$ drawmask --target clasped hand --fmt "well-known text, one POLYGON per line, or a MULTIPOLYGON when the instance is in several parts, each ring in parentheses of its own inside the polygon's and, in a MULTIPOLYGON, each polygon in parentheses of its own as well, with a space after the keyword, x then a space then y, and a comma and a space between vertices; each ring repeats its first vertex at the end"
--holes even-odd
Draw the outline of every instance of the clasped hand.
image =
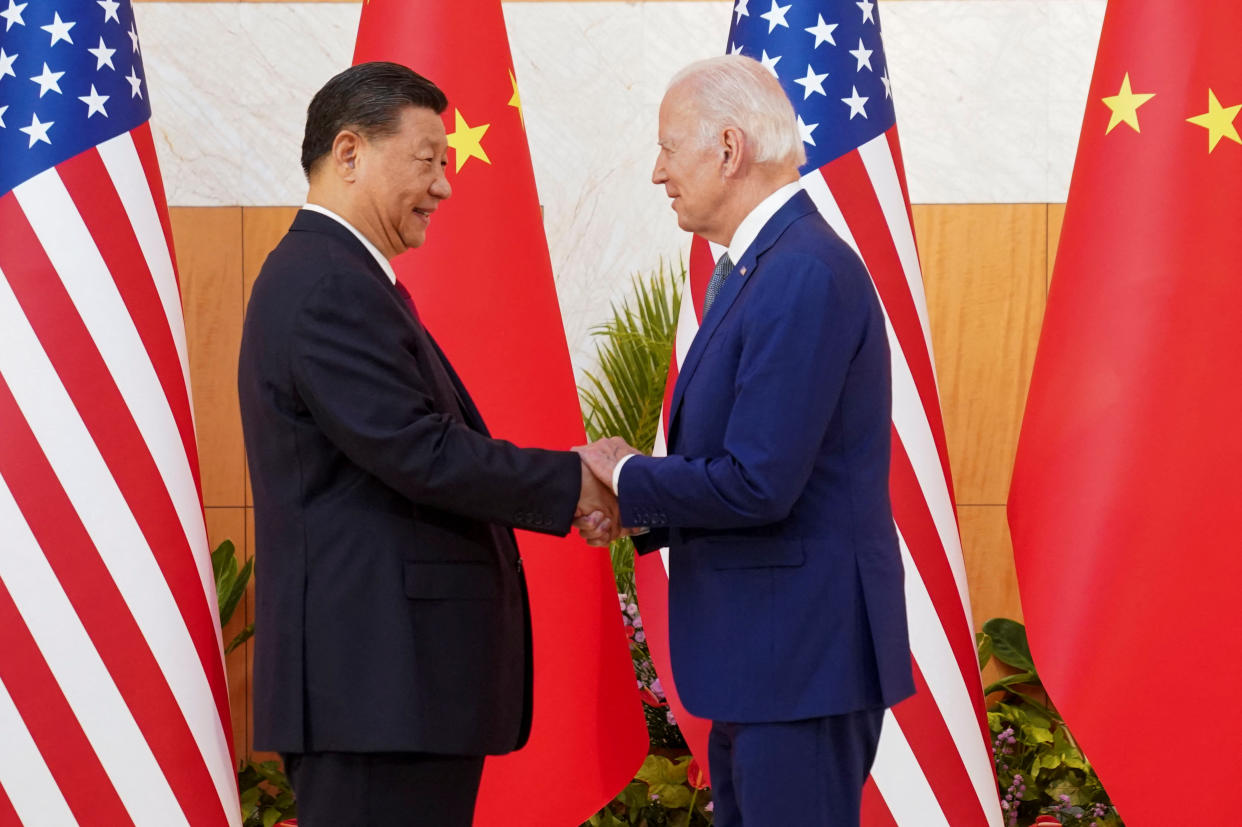
POLYGON ((634 533, 621 526, 618 502, 612 488, 613 475, 617 464, 623 457, 640 453, 619 436, 598 440, 588 445, 572 448, 582 460, 582 486, 579 503, 575 513, 574 525, 587 543, 593 546, 607 546, 619 537, 634 533))

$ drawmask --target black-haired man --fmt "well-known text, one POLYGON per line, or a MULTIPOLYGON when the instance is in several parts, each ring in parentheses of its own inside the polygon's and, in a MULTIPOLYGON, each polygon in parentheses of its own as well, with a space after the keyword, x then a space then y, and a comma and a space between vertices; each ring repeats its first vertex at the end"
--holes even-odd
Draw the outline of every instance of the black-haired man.
POLYGON ((529 734, 531 669, 529 616, 522 567, 510 527, 565 535, 576 517, 593 525, 615 511, 615 501, 572 453, 525 449, 489 437, 469 395, 424 327, 388 260, 424 242, 433 213, 452 192, 445 176, 447 141, 440 117, 447 99, 430 81, 395 63, 368 63, 341 72, 316 94, 309 107, 301 162, 310 182, 308 202, 260 272, 246 315, 238 384, 257 517, 255 747, 282 752, 299 800, 299 822, 310 827, 383 824, 470 825, 484 756, 518 749, 529 734))

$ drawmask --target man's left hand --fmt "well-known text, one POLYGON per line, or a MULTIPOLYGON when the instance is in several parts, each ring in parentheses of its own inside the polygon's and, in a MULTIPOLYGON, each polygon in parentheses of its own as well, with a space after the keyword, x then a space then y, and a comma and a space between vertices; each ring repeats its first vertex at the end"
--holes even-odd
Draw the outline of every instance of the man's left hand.
POLYGON ((600 481, 611 488, 613 483, 613 473, 618 462, 626 456, 641 453, 631 446, 621 437, 611 437, 598 440, 588 445, 573 448, 600 481))

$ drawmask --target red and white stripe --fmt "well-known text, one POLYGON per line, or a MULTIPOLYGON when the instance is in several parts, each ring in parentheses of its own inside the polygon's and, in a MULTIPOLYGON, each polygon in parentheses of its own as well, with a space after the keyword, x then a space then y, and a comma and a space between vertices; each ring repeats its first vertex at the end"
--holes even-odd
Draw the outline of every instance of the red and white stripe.
MULTIPOLYGON (((893 408, 893 455, 890 488, 905 570, 911 647, 917 694, 888 712, 864 807, 864 824, 908 827, 1001 825, 1002 817, 991 758, 965 575, 934 368, 925 296, 895 128, 803 177, 803 185, 833 229, 861 256, 871 275, 883 307, 892 358, 893 408)), ((694 751, 704 756, 708 723, 693 719, 677 699, 667 652, 667 548, 659 559, 639 561, 637 571, 645 627, 656 664, 683 732, 694 751)), ((691 255, 689 300, 683 300, 666 397, 665 421, 677 372, 698 329, 706 284, 719 251, 697 237, 691 255)), ((657 434, 656 454, 665 453, 664 427, 657 434)))
POLYGON ((166 211, 149 125, 143 125, 31 178, 0 198, 0 402, 0 521, 5 537, 0 566, 0 814, 28 824, 239 825, 240 821, 219 621, 201 500, 183 320, 166 211))

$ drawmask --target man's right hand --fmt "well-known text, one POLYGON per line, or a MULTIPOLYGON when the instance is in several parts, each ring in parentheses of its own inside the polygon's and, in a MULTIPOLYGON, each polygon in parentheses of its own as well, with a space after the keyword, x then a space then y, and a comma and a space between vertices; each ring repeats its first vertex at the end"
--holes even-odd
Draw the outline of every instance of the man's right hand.
POLYGON ((610 487, 599 480, 584 461, 581 465, 582 476, 580 497, 575 514, 574 526, 578 529, 581 536, 592 546, 607 546, 621 535, 618 502, 610 487))

